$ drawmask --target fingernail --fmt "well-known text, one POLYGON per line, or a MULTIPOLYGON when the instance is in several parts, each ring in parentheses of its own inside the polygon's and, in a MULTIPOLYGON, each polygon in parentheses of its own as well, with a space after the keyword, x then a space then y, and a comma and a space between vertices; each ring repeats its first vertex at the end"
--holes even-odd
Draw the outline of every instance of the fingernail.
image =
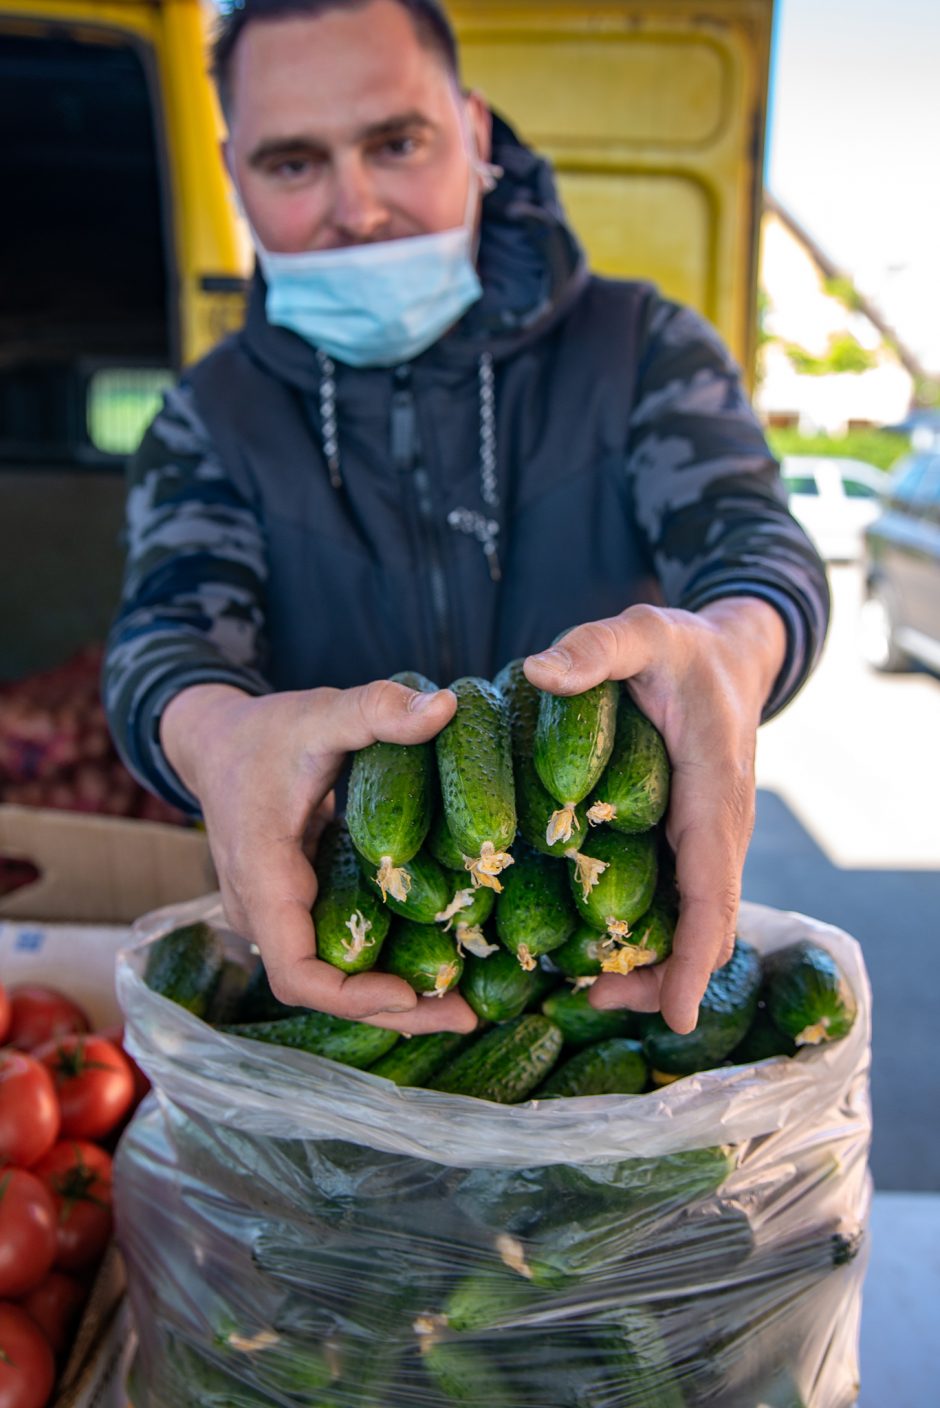
POLYGON ((561 673, 567 673, 571 668, 571 657, 567 651, 557 648, 553 648, 547 651, 532 657, 533 661, 551 670, 561 673))
POLYGON ((438 693, 415 692, 409 702, 409 711, 414 712, 419 712, 427 709, 432 702, 438 697, 438 693))

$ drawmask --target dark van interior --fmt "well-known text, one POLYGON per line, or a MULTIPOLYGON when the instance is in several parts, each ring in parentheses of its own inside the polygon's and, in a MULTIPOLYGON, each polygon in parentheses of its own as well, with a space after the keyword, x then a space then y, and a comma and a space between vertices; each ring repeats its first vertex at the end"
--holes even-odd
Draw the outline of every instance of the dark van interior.
POLYGON ((104 639, 120 587, 123 465, 153 410, 176 359, 168 310, 172 307, 159 129, 146 52, 110 31, 4 20, 0 24, 0 413, 0 682, 55 665, 84 645, 104 639))

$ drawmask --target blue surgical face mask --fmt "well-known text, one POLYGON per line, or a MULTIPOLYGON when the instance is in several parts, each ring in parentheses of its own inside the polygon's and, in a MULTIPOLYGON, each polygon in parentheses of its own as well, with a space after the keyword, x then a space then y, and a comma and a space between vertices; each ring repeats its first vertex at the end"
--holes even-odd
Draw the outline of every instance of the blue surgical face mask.
POLYGON ((465 216, 462 226, 437 233, 328 250, 286 254, 267 251, 255 235, 256 250, 267 285, 266 313, 269 323, 290 329, 336 360, 355 367, 392 366, 411 360, 438 340, 483 294, 473 259, 475 196, 479 186, 491 189, 497 169, 472 159, 465 216))

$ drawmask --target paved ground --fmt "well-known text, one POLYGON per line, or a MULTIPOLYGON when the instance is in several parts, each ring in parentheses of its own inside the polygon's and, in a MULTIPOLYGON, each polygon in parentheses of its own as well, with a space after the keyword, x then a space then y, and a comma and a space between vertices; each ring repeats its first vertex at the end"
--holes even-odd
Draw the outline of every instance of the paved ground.
POLYGON ((860 577, 854 567, 833 568, 834 623, 824 658, 815 676, 786 712, 762 729, 758 753, 758 817, 744 878, 745 898, 809 914, 844 928, 863 944, 874 991, 873 1095, 875 1130, 872 1164, 878 1189, 940 1191, 940 1059, 936 1039, 940 1000, 940 679, 924 671, 892 677, 874 675, 859 660, 856 621, 860 577))

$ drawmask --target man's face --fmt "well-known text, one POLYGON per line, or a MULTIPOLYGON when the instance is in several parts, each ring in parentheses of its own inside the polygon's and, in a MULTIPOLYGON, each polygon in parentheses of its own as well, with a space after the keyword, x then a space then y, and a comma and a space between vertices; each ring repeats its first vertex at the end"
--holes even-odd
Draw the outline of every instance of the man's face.
POLYGON ((223 151, 253 228, 266 250, 285 253, 328 249, 437 232, 463 224, 471 178, 468 129, 472 129, 480 157, 489 155, 489 113, 476 94, 464 99, 440 57, 420 43, 408 13, 393 0, 375 0, 359 9, 249 23, 240 37, 233 56, 229 136, 223 151))

